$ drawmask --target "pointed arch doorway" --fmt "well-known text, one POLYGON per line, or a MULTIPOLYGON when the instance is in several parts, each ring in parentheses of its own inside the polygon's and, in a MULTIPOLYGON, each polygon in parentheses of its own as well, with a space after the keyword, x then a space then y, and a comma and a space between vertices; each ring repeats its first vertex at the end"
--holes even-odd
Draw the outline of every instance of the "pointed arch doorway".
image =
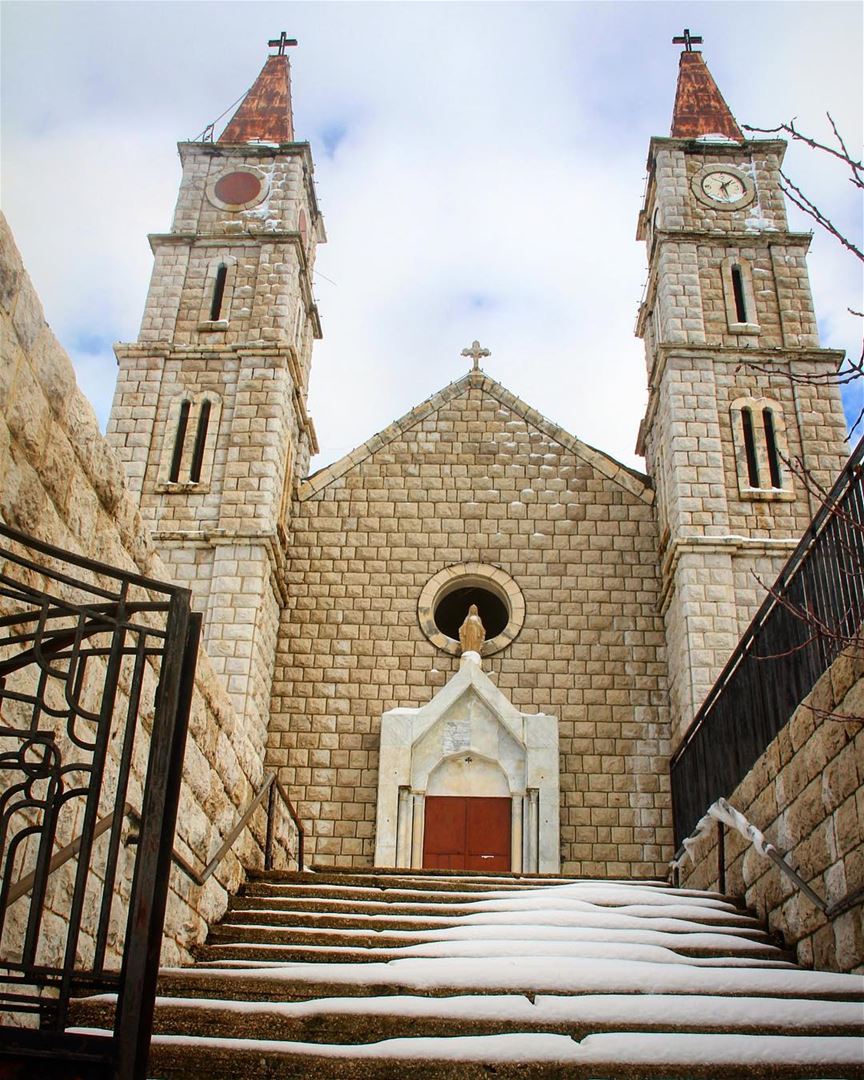
POLYGON ((560 868, 558 731, 554 716, 520 713, 480 668, 479 657, 468 652, 462 659, 459 669, 425 707, 389 710, 382 718, 379 766, 375 866, 391 867, 557 873, 560 868))

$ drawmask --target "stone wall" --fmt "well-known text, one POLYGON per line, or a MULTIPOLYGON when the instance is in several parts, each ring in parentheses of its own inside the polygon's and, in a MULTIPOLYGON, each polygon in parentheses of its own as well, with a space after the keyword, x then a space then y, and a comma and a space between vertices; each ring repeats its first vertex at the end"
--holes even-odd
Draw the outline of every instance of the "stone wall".
POLYGON ((484 669, 518 710, 556 716, 560 734, 562 871, 571 874, 648 877, 663 873, 671 850, 665 670, 652 491, 642 478, 557 428, 479 371, 453 384, 337 463, 301 484, 288 553, 288 600, 279 636, 268 759, 279 771, 312 834, 311 847, 316 862, 358 867, 373 862, 380 722, 385 710, 424 705, 458 667, 458 659, 435 645, 422 631, 417 606, 428 580, 447 567, 477 563, 499 567, 524 595, 525 620, 516 640, 484 659, 484 669))
MULTIPOLYGON (((727 800, 763 832, 816 893, 832 904, 864 885, 864 655, 840 657, 824 675, 738 787, 727 800)), ((853 908, 829 921, 770 860, 761 856, 737 832, 725 830, 726 890, 733 895, 740 896, 797 950, 799 962, 819 969, 864 972, 864 924, 862 920, 862 896, 853 908)), ((695 845, 693 861, 685 860, 680 881, 687 887, 717 888, 718 871, 717 832, 714 828, 695 845)))
MULTIPOLYGON (((77 388, 71 363, 52 334, 4 220, 0 219, 0 309, 2 316, 2 360, 0 364, 0 517, 6 524, 59 547, 158 580, 170 579, 125 486, 121 464, 101 435, 92 408, 77 388)), ((235 711, 205 653, 200 654, 187 746, 176 847, 196 867, 203 868, 263 778, 260 740, 235 711)), ((207 926, 225 910, 229 890, 237 889, 245 865, 260 865, 263 821, 256 821, 256 835, 248 832, 204 888, 197 887, 176 868, 172 869, 162 962, 173 963, 189 960, 189 947, 204 938, 207 926)), ((115 912, 118 925, 112 939, 115 950, 122 942, 123 914, 115 912)), ((66 913, 62 901, 53 916, 62 921, 66 913)))

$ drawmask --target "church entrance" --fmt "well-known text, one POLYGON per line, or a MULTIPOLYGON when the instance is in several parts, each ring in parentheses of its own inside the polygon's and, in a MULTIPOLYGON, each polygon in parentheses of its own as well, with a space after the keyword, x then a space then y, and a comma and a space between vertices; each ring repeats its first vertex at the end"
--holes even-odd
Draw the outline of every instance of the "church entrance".
POLYGON ((507 871, 511 870, 511 835, 512 801, 509 797, 472 797, 427 795, 425 802, 425 817, 423 851, 423 869, 437 869, 507 871))

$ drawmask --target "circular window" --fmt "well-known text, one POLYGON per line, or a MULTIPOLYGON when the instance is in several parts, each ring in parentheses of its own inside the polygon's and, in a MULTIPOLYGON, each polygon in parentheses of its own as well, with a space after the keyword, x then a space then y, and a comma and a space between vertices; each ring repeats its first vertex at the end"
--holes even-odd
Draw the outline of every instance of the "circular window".
POLYGON ((224 173, 208 183, 207 188, 208 199, 219 208, 236 211, 250 208, 261 202, 266 195, 267 187, 265 178, 256 170, 249 168, 243 168, 224 173))
POLYGON ((418 617, 424 633, 433 644, 452 655, 460 655, 459 630, 472 604, 476 605, 486 633, 482 655, 490 655, 509 645, 517 636, 524 622, 525 604, 521 591, 513 579, 500 568, 480 563, 464 563, 448 567, 436 574, 425 586, 418 601, 418 617))

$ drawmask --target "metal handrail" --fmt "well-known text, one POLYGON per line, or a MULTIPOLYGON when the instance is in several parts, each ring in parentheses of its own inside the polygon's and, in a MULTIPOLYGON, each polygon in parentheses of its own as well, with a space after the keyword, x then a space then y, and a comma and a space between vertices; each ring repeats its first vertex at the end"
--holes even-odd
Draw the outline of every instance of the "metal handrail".
MULTIPOLYGON (((304 832, 302 824, 290 799, 275 773, 269 773, 262 786, 255 794, 238 822, 228 834, 220 847, 201 872, 196 871, 186 859, 172 847, 171 859, 197 886, 203 886, 213 874, 230 850, 236 840, 248 825, 252 815, 268 795, 267 826, 264 855, 265 869, 272 869, 273 819, 277 792, 286 807, 298 833, 297 852, 298 869, 302 871, 304 866, 304 832)), ((49 876, 81 851, 83 837, 79 836, 54 854, 48 865, 49 876)), ((33 888, 36 876, 35 871, 26 875, 10 886, 7 903, 11 904, 33 888)), ((96 821, 92 835, 93 841, 111 828, 115 819, 115 810, 96 821)), ((122 816, 127 817, 137 828, 140 824, 141 818, 139 812, 127 802, 123 805, 122 816)), ((137 844, 138 837, 134 835, 127 838, 126 844, 137 844)))
MULTIPOLYGON (((82 844, 83 836, 79 836, 61 849, 50 859, 48 866, 49 875, 62 866, 79 852, 82 844)), ((36 872, 34 871, 22 877, 9 888, 7 903, 11 904, 32 889, 35 882, 36 872)), ((92 837, 93 841, 112 827, 116 813, 112 811, 104 817, 98 820, 93 829, 92 837)), ((138 815, 129 803, 124 803, 122 814, 131 818, 138 815)))
MULTIPOLYGON (((830 921, 864 901, 864 886, 860 886, 834 902, 829 904, 805 881, 786 860, 786 855, 770 842, 739 812, 734 810, 723 798, 710 807, 691 834, 693 838, 702 834, 702 828, 712 816, 717 824, 718 892, 726 893, 725 829, 732 825, 713 812, 720 802, 745 822, 749 829, 754 831, 759 841, 736 825, 735 830, 748 839, 755 850, 771 860, 807 897, 824 915, 830 921)), ((683 843, 671 862, 673 884, 678 888, 681 862, 689 853, 683 843)))
POLYGON ((210 878, 226 856, 236 840, 247 827, 253 814, 268 795, 267 824, 264 855, 265 869, 272 869, 273 819, 276 792, 280 796, 297 830, 298 835, 297 850, 298 869, 302 871, 304 866, 304 832, 302 824, 291 801, 277 777, 276 773, 271 773, 266 776, 263 784, 253 797, 237 823, 228 834, 220 847, 201 872, 197 872, 176 850, 172 850, 172 860, 195 884, 201 886, 210 878))

